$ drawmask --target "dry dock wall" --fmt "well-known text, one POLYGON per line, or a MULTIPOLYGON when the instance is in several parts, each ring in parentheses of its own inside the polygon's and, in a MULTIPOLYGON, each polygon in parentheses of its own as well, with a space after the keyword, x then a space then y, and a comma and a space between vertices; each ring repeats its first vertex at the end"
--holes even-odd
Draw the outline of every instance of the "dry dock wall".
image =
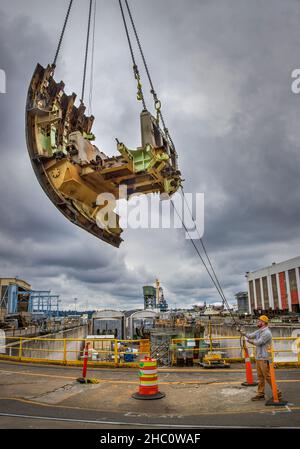
POLYGON ((87 333, 87 325, 82 326, 43 336, 36 339, 24 339, 22 342, 22 347, 20 351, 19 341, 8 345, 7 350, 7 354, 13 356, 19 356, 21 352, 22 358, 30 358, 62 361, 66 360, 70 361, 79 359, 85 343, 82 340, 78 341, 74 341, 62 340, 65 339, 82 339, 86 337, 87 333))

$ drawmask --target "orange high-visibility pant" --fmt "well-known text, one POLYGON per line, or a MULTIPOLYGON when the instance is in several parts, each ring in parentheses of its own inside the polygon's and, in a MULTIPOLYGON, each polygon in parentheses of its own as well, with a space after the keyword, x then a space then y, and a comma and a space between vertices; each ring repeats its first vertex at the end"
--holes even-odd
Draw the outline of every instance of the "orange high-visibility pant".
MULTIPOLYGON (((263 396, 264 396, 265 392, 265 385, 266 381, 270 386, 272 390, 269 362, 266 360, 256 360, 256 365, 258 381, 258 395, 263 396)), ((282 394, 281 393, 278 389, 278 395, 282 394)))

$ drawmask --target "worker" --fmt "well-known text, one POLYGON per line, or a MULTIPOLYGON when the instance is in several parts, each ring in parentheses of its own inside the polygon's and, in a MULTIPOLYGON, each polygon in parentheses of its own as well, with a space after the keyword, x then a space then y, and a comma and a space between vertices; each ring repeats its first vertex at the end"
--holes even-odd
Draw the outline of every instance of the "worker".
MULTIPOLYGON (((268 324, 269 318, 265 315, 261 315, 258 320, 257 325, 259 329, 252 333, 248 334, 244 332, 240 331, 246 338, 248 342, 256 346, 256 365, 258 380, 258 390, 256 396, 252 397, 252 401, 257 401, 265 399, 265 385, 266 381, 271 387, 270 367, 269 364, 271 359, 271 355, 270 351, 272 344, 272 335, 270 329, 268 328, 268 324)), ((278 397, 280 401, 282 397, 282 394, 278 389, 278 397)))

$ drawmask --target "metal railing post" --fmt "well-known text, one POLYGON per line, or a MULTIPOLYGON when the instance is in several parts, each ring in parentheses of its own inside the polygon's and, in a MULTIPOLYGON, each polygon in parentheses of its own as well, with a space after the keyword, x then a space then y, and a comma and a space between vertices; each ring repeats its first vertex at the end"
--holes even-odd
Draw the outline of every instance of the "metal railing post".
POLYGON ((116 338, 114 341, 114 361, 116 368, 118 365, 118 341, 116 338))
POLYGON ((209 332, 210 348, 210 352, 214 351, 213 350, 212 337, 212 333, 211 324, 209 320, 209 332))
MULTIPOLYGON (((176 339, 172 338, 170 341, 169 350, 170 359, 172 366, 176 364, 179 355, 178 348, 176 343, 182 343, 192 339, 201 342, 206 342, 207 346, 203 347, 199 344, 199 356, 204 354, 211 349, 213 353, 221 351, 239 351, 239 357, 231 357, 230 353, 226 353, 223 358, 228 360, 232 358, 232 361, 242 361, 244 357, 240 356, 241 347, 232 345, 232 346, 221 345, 221 347, 213 347, 213 341, 230 341, 241 338, 238 336, 215 337, 207 335, 206 337, 196 338, 180 338, 176 339)), ((274 344, 271 350, 273 362, 278 366, 287 363, 295 366, 300 367, 300 339, 295 337, 274 337, 273 342, 274 344), (277 350, 276 342, 293 342, 293 347, 288 346, 288 349, 285 349, 280 346, 277 350), (280 353, 286 353, 293 355, 293 359, 281 358, 280 353)), ((150 348, 150 343, 148 339, 140 340, 127 340, 109 339, 114 346, 110 346, 109 350, 102 347, 101 354, 109 354, 109 358, 106 357, 104 362, 108 362, 116 367, 120 367, 120 359, 123 355, 122 349, 119 349, 118 344, 120 342, 129 344, 133 345, 139 343, 139 347, 138 354, 147 354, 150 348)), ((24 358, 24 349, 28 349, 28 354, 32 354, 30 358, 34 361, 38 359, 35 352, 31 351, 29 345, 24 346, 24 341, 29 340, 26 336, 26 331, 24 328, 21 336, 16 337, 17 332, 21 329, 15 329, 15 336, 7 337, 19 341, 19 346, 14 346, 14 356, 20 360, 24 358)), ((73 353, 72 347, 67 346, 69 341, 74 341, 74 339, 62 338, 64 348, 60 345, 61 360, 63 364, 68 365, 68 352, 73 353)), ((250 358, 256 357, 255 346, 248 349, 250 358)), ((191 349, 185 344, 184 347, 186 352, 195 350, 195 348, 191 349)), ((40 349, 40 352, 44 351, 55 352, 55 349, 40 349)), ((29 341, 39 340, 48 341, 44 339, 33 338, 29 341)), ((243 349, 243 356, 246 356, 243 349)), ((0 353, 0 358, 4 357, 0 353)), ((39 352, 39 349, 34 350, 39 352)))
MULTIPOLYGON (((171 366, 174 366, 175 364, 175 353, 176 349, 175 348, 175 344, 173 339, 171 339, 172 354, 171 359, 171 366)), ((177 346, 176 347, 177 349, 177 346)))
POLYGON ((19 337, 19 358, 21 361, 22 357, 23 343, 23 341, 22 337, 19 337))
POLYGON ((66 337, 63 342, 63 360, 64 364, 67 364, 67 342, 66 337))

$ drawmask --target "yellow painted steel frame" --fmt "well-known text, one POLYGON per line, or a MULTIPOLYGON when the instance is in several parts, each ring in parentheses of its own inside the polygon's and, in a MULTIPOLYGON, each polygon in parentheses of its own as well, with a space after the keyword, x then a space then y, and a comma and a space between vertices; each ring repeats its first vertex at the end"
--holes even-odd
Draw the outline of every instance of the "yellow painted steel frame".
POLYGON ((111 345, 112 349, 96 349, 98 354, 111 355, 113 360, 88 360, 88 366, 132 367, 139 367, 139 359, 145 356, 150 356, 150 343, 148 339, 132 340, 102 339, 63 338, 25 337, 5 337, 10 342, 0 346, 0 350, 16 351, 18 355, 13 355, 0 353, 0 360, 8 360, 44 364, 52 364, 68 366, 81 366, 83 363, 82 357, 85 345, 89 342, 93 351, 94 343, 111 345), (127 348, 131 346, 139 346, 139 350, 134 353, 137 357, 137 361, 133 362, 126 362, 121 360, 124 354, 134 354, 125 350, 120 350, 119 345, 126 345, 127 348), (51 349, 38 347, 36 348, 27 345, 36 342, 49 343, 54 342, 60 344, 61 349, 55 347, 51 349), (50 353, 50 357, 24 356, 25 351, 40 352, 45 352, 50 353), (73 349, 68 349, 68 345, 76 342, 80 344, 81 348, 73 349), (67 354, 79 354, 79 359, 71 360, 67 354), (62 354, 62 359, 51 357, 51 353, 62 354))
MULTIPOLYGON (((206 342, 210 339, 210 345, 209 351, 214 352, 219 352, 223 350, 241 350, 241 346, 235 346, 213 347, 213 342, 233 340, 240 341, 240 336, 226 336, 224 337, 213 337, 209 338, 205 337, 197 338, 177 338, 171 340, 171 364, 174 365, 176 364, 177 356, 178 351, 177 344, 184 344, 188 341, 193 341, 206 342)), ((273 337, 272 355, 274 361, 274 355, 280 353, 294 353, 293 349, 276 349, 273 345, 280 341, 287 342, 293 342, 298 341, 299 337, 273 337)), ((300 366, 300 343, 298 344, 297 361, 284 361, 280 362, 278 361, 274 362, 274 366, 300 366)), ((221 357, 226 362, 243 362, 245 358, 241 357, 221 357)), ((200 348, 195 347, 189 348, 185 346, 183 350, 186 352, 195 351, 202 352, 206 352, 208 348, 200 348)), ((253 362, 255 359, 255 347, 251 347, 252 351, 250 358, 253 362)), ((198 359, 193 359, 194 363, 198 361, 198 359)))
MULTIPOLYGON (((55 364, 68 366, 81 366, 83 362, 80 358, 86 342, 92 343, 93 339, 71 338, 62 338, 26 337, 6 337, 7 343, 0 346, 0 351, 9 351, 10 354, 0 353, 0 360, 8 360, 34 363, 55 364), (47 356, 47 357, 24 356, 25 351, 29 351, 42 353, 44 352, 61 354, 61 359, 47 356), (40 342, 48 343, 55 342, 60 344, 60 348, 34 348, 27 345, 35 342, 40 342), (81 343, 81 348, 73 349, 68 349, 68 344, 77 343, 81 343), (70 355, 75 353, 80 359, 70 359, 70 355), (13 351, 17 355, 11 355, 13 351)), ((88 366, 133 367, 139 367, 139 360, 132 362, 126 362, 122 360, 125 354, 134 354, 127 351, 125 345, 128 347, 138 345, 139 349, 135 353, 138 359, 146 355, 150 357, 150 343, 148 339, 134 340, 102 339, 99 341, 111 345, 111 349, 97 349, 96 352, 103 355, 110 355, 112 360, 88 360, 88 366), (125 346, 122 350, 119 346, 125 346)), ((175 366, 178 352, 177 344, 181 344, 192 340, 206 342, 208 338, 182 338, 172 339, 170 347, 171 353, 171 363, 175 366)), ((295 352, 291 349, 276 349, 276 342, 294 342, 298 340, 298 337, 273 337, 272 357, 278 353, 288 353, 295 352)), ((300 366, 300 345, 298 345, 297 361, 279 362, 275 362, 275 366, 300 366)), ((211 342, 220 341, 230 341, 235 340, 239 341, 240 336, 229 336, 225 337, 213 337, 211 342)), ((212 352, 220 352, 220 350, 241 350, 241 346, 224 346, 216 348, 212 347, 212 352)), ((227 362, 241 362, 245 359, 242 357, 221 357, 227 362)), ((185 352, 193 351, 206 352, 208 348, 184 347, 185 352)), ((251 360, 255 360, 255 348, 252 348, 251 360)), ((95 338, 93 342, 98 342, 95 338)), ((194 358, 194 363, 198 360, 194 358)))
POLYGON ((155 193, 171 195, 176 192, 181 184, 181 174, 177 166, 177 154, 175 149, 150 113, 142 110, 141 117, 142 146, 130 151, 123 143, 118 142, 117 147, 119 154, 110 158, 90 142, 96 138, 92 133, 94 117, 85 115, 85 105, 81 102, 79 106, 75 106, 76 94, 68 96, 64 93, 64 82, 56 83, 53 77, 55 66, 44 68, 38 64, 34 73, 29 87, 26 108, 26 136, 29 155, 36 175, 44 191, 56 207, 72 222, 97 237, 114 246, 118 247, 122 241, 121 234, 122 230, 119 226, 119 216, 115 214, 116 200, 120 199, 120 186, 124 186, 127 190, 125 199, 129 199, 132 195, 139 194, 155 193))

